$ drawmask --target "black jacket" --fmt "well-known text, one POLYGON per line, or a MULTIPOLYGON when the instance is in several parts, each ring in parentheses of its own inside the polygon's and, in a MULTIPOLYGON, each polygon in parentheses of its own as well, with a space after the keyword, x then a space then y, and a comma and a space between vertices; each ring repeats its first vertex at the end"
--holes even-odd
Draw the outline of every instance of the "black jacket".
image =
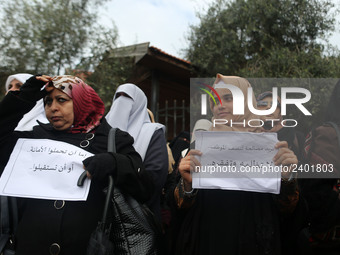
MULTIPOLYGON (((122 192, 127 192, 143 203, 149 199, 153 191, 153 185, 150 177, 144 170, 140 156, 133 148, 133 139, 128 133, 118 130, 116 134, 116 141, 117 153, 110 154, 110 162, 99 162, 102 167, 100 173, 96 173, 101 179, 93 178, 88 198, 84 201, 59 201, 35 199, 18 198, 19 214, 19 224, 16 235, 16 254, 32 254, 36 255, 43 254, 50 254, 50 248, 60 247, 60 254, 85 254, 90 235, 95 228, 102 212, 105 195, 102 190, 105 186, 106 176, 111 173, 114 177, 115 185, 121 188, 122 192)), ((0 104, 0 171, 2 172, 8 160, 12 150, 18 138, 50 139, 69 143, 79 147, 80 142, 84 140, 86 134, 74 134, 63 131, 57 131, 49 124, 41 124, 34 127, 33 131, 17 132, 13 130, 24 114, 34 106, 34 102, 25 101, 15 93, 8 93, 0 104)), ((89 146, 84 149, 96 155, 107 152, 107 139, 110 128, 104 118, 99 126, 95 129, 94 137, 90 142, 89 146)))

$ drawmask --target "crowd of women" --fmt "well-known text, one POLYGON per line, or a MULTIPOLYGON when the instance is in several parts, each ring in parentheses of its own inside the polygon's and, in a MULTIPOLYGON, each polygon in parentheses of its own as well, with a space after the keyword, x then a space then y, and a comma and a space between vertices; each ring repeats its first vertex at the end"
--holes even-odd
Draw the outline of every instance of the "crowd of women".
MULTIPOLYGON (((276 110, 270 115, 263 117, 277 120, 268 128, 266 124, 261 128, 248 125, 232 127, 228 124, 211 125, 210 120, 199 120, 193 129, 200 130, 262 133, 275 131, 279 140, 275 146, 277 152, 273 159, 274 165, 285 166, 290 170, 281 173, 280 194, 216 189, 192 189, 192 173, 200 163, 201 151, 195 149, 194 132, 191 141, 187 133, 183 133, 170 143, 173 153, 168 149, 165 138, 165 125, 153 122, 147 107, 147 97, 135 84, 126 84, 119 86, 114 95, 111 109, 106 115, 103 102, 92 88, 79 78, 68 75, 57 76, 18 74, 7 77, 6 94, 0 104, 0 172, 4 169, 19 138, 50 139, 74 145, 94 154, 83 161, 84 170, 92 181, 87 201, 64 201, 30 198, 17 198, 19 220, 15 235, 15 254, 85 254, 91 234, 95 229, 103 211, 105 196, 104 191, 108 176, 113 176, 115 186, 150 208, 156 220, 162 223, 163 235, 160 245, 159 254, 320 254, 340 254, 340 199, 337 177, 325 179, 321 177, 300 179, 290 171, 293 165, 306 164, 332 164, 336 173, 340 168, 340 133, 336 130, 340 123, 340 82, 334 87, 325 118, 325 124, 311 131, 305 140, 305 135, 295 129, 283 126, 279 98, 276 110), (116 140, 116 153, 107 152, 108 133, 111 127, 117 127, 116 140), (175 158, 175 164, 168 164, 175 158)), ((221 103, 210 102, 210 108, 214 119, 229 119, 235 122, 256 119, 247 104, 247 95, 250 84, 245 78, 218 74, 213 85, 221 98, 221 103), (215 85, 219 83, 230 84, 241 89, 245 97, 244 105, 245 115, 233 115, 233 97, 229 89, 215 85)), ((252 99, 258 109, 270 109, 273 103, 272 92, 265 92, 252 99)))

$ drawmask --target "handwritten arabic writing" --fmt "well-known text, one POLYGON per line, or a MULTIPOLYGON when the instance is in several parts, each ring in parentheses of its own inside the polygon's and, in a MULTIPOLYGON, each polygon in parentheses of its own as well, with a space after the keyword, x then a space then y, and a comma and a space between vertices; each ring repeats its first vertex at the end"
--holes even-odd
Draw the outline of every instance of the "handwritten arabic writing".
POLYGON ((64 172, 71 173, 69 172, 73 171, 74 165, 72 164, 67 164, 65 163, 64 165, 60 165, 56 164, 52 166, 51 166, 47 164, 33 164, 33 167, 31 168, 29 168, 35 172, 38 171, 51 171, 64 172))
POLYGON ((28 152, 41 153, 46 153, 50 155, 53 154, 63 154, 71 156, 73 155, 77 155, 84 158, 88 156, 88 154, 83 152, 83 151, 62 149, 53 148, 46 146, 31 146, 31 147, 28 151, 28 152))
POLYGON ((205 131, 196 133, 196 138, 195 149, 201 151, 202 155, 196 158, 200 161, 200 168, 195 170, 192 174, 193 188, 204 189, 214 189, 237 190, 278 194, 280 190, 281 171, 281 166, 275 166, 273 162, 273 158, 277 152, 275 145, 277 142, 277 134, 271 133, 226 132, 215 132, 205 131))
POLYGON ((90 179, 86 179, 83 187, 79 188, 76 184, 81 174, 84 173, 83 165, 84 155, 87 157, 94 155, 80 148, 68 143, 46 139, 25 139, 19 138, 16 144, 0 179, 0 195, 31 198, 60 200, 81 201, 86 201, 89 191, 91 182, 90 179))
POLYGON ((224 151, 228 150, 229 151, 259 151, 272 152, 276 149, 272 148, 255 146, 235 146, 229 147, 226 145, 220 145, 216 144, 212 146, 207 147, 212 150, 224 151))
POLYGON ((267 162, 269 161, 263 161, 265 162, 254 160, 246 161, 228 160, 220 160, 220 162, 212 161, 211 163, 207 163, 208 166, 235 166, 235 167, 239 165, 240 166, 246 166, 244 167, 251 166, 249 167, 255 166, 260 168, 263 166, 273 165, 274 164, 273 161, 267 162))

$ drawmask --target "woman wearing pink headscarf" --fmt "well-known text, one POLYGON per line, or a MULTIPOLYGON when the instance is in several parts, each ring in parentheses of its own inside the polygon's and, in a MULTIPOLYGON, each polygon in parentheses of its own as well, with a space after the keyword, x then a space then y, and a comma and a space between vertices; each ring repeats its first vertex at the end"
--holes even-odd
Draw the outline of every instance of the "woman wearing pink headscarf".
POLYGON ((15 237, 15 254, 24 255, 67 254, 65 255, 85 254, 90 236, 95 229, 102 214, 105 197, 103 189, 106 185, 108 175, 113 175, 115 184, 124 192, 130 194, 139 201, 144 202, 151 196, 153 189, 152 183, 149 176, 145 171, 140 157, 133 147, 133 138, 126 132, 117 129, 116 136, 116 153, 107 153, 108 133, 111 128, 103 117, 104 109, 104 104, 95 91, 78 77, 64 75, 55 77, 43 76, 34 76, 27 80, 19 92, 9 92, 0 103, 0 171, 2 172, 10 156, 11 152, 18 138, 49 139, 68 143, 90 152, 95 155, 84 160, 83 164, 88 176, 92 179, 90 190, 86 201, 68 201, 27 198, 17 198, 19 210, 19 221, 15 237), (45 110, 49 123, 36 125, 32 131, 21 132, 13 131, 20 119, 42 98, 44 98, 45 110))

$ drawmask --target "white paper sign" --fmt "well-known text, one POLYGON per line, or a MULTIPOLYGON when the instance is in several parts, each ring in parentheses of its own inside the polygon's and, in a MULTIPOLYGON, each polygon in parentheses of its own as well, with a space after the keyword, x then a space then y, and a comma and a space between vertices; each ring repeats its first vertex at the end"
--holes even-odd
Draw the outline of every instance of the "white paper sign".
POLYGON ((88 195, 91 181, 87 178, 81 188, 76 185, 79 177, 84 171, 82 161, 93 154, 75 146, 67 143, 46 139, 19 139, 15 146, 8 162, 0 179, 0 195, 9 196, 45 199, 62 200, 85 201, 88 195))
POLYGON ((197 157, 201 164, 192 175, 193 179, 193 188, 202 189, 216 189, 237 190, 259 192, 278 194, 280 190, 281 178, 281 166, 275 166, 272 160, 278 150, 274 148, 276 143, 278 142, 276 133, 262 133, 240 132, 220 132, 202 131, 196 133, 196 138, 195 149, 202 151, 202 157, 197 157))

